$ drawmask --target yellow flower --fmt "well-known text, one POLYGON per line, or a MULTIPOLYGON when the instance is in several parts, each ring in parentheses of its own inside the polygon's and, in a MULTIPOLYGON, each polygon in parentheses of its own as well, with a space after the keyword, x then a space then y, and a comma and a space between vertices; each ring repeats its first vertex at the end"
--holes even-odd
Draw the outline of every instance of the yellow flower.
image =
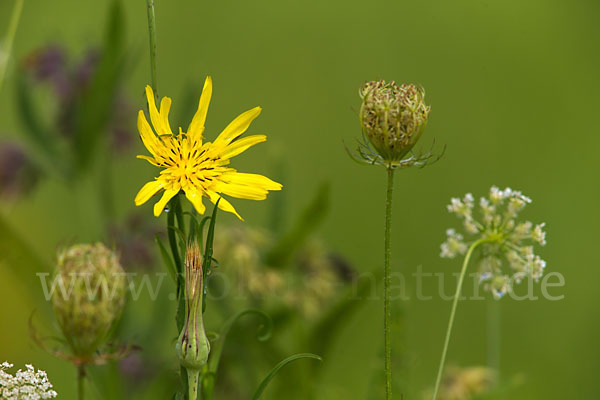
POLYGON ((204 125, 212 92, 212 80, 207 76, 200 99, 198 109, 185 133, 179 127, 179 134, 174 136, 168 121, 171 99, 167 97, 162 98, 159 112, 155 104, 153 91, 150 86, 145 87, 151 120, 156 135, 152 130, 142 110, 138 113, 138 128, 142 141, 152 156, 137 156, 163 169, 158 177, 144 185, 138 193, 134 201, 137 206, 145 203, 156 193, 163 191, 162 198, 154 205, 154 215, 159 216, 170 199, 182 191, 200 214, 204 214, 205 208, 202 199, 205 195, 214 204, 220 199, 218 208, 233 213, 242 219, 231 204, 219 195, 224 194, 232 197, 256 200, 265 200, 269 190, 280 190, 283 186, 262 175, 237 172, 235 169, 227 167, 231 158, 243 152, 255 144, 266 141, 266 135, 254 135, 239 139, 251 123, 261 112, 261 107, 256 107, 243 113, 233 120, 220 134, 214 142, 203 142, 204 125))

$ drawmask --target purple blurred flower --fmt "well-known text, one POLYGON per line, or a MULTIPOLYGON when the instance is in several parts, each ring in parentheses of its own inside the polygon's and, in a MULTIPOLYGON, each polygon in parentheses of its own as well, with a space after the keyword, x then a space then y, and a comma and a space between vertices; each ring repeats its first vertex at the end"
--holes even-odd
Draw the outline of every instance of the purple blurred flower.
MULTIPOLYGON (((96 48, 92 47, 87 50, 82 58, 76 62, 69 63, 66 50, 60 45, 52 44, 35 51, 26 58, 24 65, 36 83, 49 85, 53 90, 57 105, 57 114, 54 119, 57 129, 66 139, 74 138, 75 123, 81 110, 78 106, 81 98, 92 83, 102 59, 102 53, 96 48)), ((111 138, 111 147, 118 152, 123 152, 129 150, 133 143, 132 138, 137 137, 134 131, 136 111, 127 97, 122 90, 117 90, 112 102, 112 108, 108 117, 109 122, 106 129, 111 138)))
POLYGON ((37 182, 40 176, 40 171, 32 162, 23 149, 18 144, 7 142, 0 144, 0 196, 6 198, 17 198, 30 192, 37 182))
POLYGON ((150 270, 156 266, 157 261, 155 251, 155 246, 153 239, 156 234, 162 234, 163 230, 155 225, 154 221, 148 219, 139 214, 133 214, 127 218, 124 224, 111 226, 109 234, 120 253, 121 264, 127 270, 141 269, 150 270))

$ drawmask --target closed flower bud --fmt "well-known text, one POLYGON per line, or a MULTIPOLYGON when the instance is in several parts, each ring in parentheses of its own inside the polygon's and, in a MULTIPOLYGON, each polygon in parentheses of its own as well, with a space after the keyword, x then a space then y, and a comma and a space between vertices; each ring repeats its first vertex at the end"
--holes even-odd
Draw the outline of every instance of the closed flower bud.
POLYGON ((376 152, 390 165, 400 161, 410 152, 422 134, 426 125, 430 107, 425 104, 424 99, 425 94, 423 89, 411 84, 396 85, 394 81, 387 83, 383 81, 372 81, 364 84, 359 91, 362 101, 360 112, 360 119, 363 131, 376 152))
POLYGON ((195 243, 189 246, 186 252, 185 263, 185 322, 176 345, 176 350, 181 366, 185 368, 188 374, 188 382, 190 386, 190 398, 197 396, 198 384, 198 377, 201 369, 207 362, 210 350, 210 345, 204 329, 202 305, 203 301, 203 280, 202 255, 198 245, 195 243))
POLYGON ((75 356, 81 358, 83 362, 88 362, 100 345, 104 343, 111 329, 120 316, 125 302, 125 285, 124 272, 115 253, 102 244, 98 243, 93 245, 85 244, 75 245, 60 252, 58 256, 54 281, 57 285, 52 295, 53 306, 60 326, 65 337, 75 356))

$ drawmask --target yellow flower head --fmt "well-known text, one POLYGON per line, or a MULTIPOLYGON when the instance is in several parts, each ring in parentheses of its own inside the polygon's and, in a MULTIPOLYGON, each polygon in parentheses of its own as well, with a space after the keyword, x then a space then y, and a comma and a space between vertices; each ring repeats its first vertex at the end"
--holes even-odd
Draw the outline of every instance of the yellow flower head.
POLYGON ((227 166, 232 158, 255 144, 266 141, 266 135, 254 135, 239 139, 251 123, 261 112, 261 107, 256 107, 243 113, 233 120, 220 134, 214 142, 203 142, 203 132, 208 108, 212 93, 212 79, 207 76, 200 99, 198 109, 185 133, 180 127, 178 135, 174 135, 169 125, 168 116, 172 100, 167 97, 162 98, 159 112, 155 104, 153 91, 149 85, 146 89, 150 118, 156 134, 152 131, 142 110, 138 113, 138 128, 142 141, 152 156, 137 156, 163 169, 158 177, 144 185, 138 193, 134 201, 137 206, 143 204, 159 191, 163 191, 162 198, 154 205, 154 215, 159 216, 170 199, 182 191, 200 214, 204 214, 205 208, 202 199, 204 195, 214 204, 220 199, 218 208, 233 213, 242 219, 230 203, 219 195, 224 194, 232 197, 256 200, 265 200, 269 190, 280 190, 283 186, 264 176, 256 174, 241 173, 227 166))

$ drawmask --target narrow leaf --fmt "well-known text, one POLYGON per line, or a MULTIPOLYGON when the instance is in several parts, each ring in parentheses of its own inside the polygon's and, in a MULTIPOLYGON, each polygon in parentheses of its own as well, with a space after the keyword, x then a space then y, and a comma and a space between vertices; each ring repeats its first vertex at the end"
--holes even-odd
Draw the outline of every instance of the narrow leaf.
POLYGON ((166 267, 174 282, 177 284, 178 279, 178 275, 177 270, 173 262, 173 261, 164 245, 157 234, 155 236, 155 240, 160 250, 160 252, 166 267))
POLYGON ((252 399, 257 400, 261 397, 264 391, 270 382, 274 377, 283 367, 292 362, 299 359, 306 358, 310 358, 322 361, 321 357, 317 355, 309 353, 301 353, 289 357, 285 359, 275 366, 261 383, 259 386, 252 399))

